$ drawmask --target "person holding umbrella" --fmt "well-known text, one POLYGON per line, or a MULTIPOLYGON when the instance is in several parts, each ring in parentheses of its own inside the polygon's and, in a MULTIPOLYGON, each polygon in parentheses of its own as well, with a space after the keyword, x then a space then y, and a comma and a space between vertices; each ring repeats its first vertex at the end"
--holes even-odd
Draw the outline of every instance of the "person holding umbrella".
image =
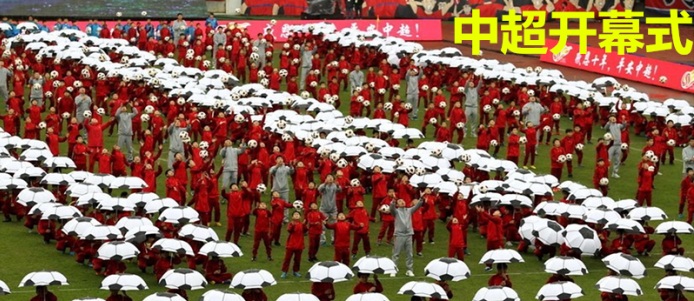
MULTIPOLYGON (((434 281, 436 282, 434 283, 438 285, 445 291, 448 298, 446 299, 449 300, 453 298, 453 293, 450 287, 447 282, 448 281, 443 280, 434 281)), ((430 301, 444 301, 444 299, 432 298, 431 297, 430 301)))
POLYGON ((378 278, 377 274, 373 274, 374 279, 374 283, 368 282, 369 274, 363 273, 358 273, 358 280, 357 284, 353 287, 353 294, 370 293, 379 293, 383 292, 383 288, 378 278))
POLYGON ((242 296, 245 301, 267 301, 267 297, 263 290, 259 288, 256 288, 252 289, 247 289, 243 291, 241 296, 242 296))
POLYGON ((110 290, 110 294, 106 301, 132 301, 133 299, 128 296, 124 290, 121 295, 118 290, 110 290))
POLYGON ((335 291, 334 286, 332 282, 312 282, 311 289, 311 294, 317 297, 321 301, 331 301, 335 300, 335 291))
MULTIPOLYGON (((499 249, 503 248, 503 222, 501 218, 501 213, 499 210, 495 210, 493 214, 489 214, 482 206, 477 206, 476 209, 479 215, 484 219, 488 220, 486 233, 487 235, 486 239, 487 241, 487 251, 499 249)), ((487 265, 484 271, 491 271, 491 265, 487 265)))
POLYGON ((491 276, 489 280, 488 281, 488 286, 503 286, 507 287, 512 288, 512 283, 509 276, 507 272, 508 265, 504 263, 500 263, 498 264, 497 265, 497 273, 491 276))
MULTIPOLYGON (((670 295, 673 290, 667 289, 658 289, 658 292, 661 300, 666 301, 671 299, 670 295)), ((666 269, 665 271, 665 275, 664 277, 672 276, 676 276, 677 272, 674 270, 670 269, 666 269)), ((680 300, 678 299, 673 299, 671 300, 680 300)))
POLYGON ((678 236, 671 233, 666 233, 661 244, 663 251, 663 255, 683 255, 685 251, 683 247, 680 247, 682 241, 678 236))
POLYGON ((211 284, 220 283, 229 283, 232 277, 231 273, 228 273, 227 268, 223 261, 217 256, 211 256, 207 262, 205 266, 205 277, 211 284))
POLYGON ((58 301, 57 297, 54 294, 48 290, 46 286, 36 286, 35 290, 37 295, 30 299, 30 301, 58 301))

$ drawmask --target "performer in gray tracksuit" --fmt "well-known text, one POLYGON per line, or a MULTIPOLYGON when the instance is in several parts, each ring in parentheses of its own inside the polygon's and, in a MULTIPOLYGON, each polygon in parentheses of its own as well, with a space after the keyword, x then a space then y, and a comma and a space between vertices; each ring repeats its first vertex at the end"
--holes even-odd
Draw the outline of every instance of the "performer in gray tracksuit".
POLYGON ((613 142, 612 146, 608 150, 608 154, 610 162, 612 162, 612 178, 619 178, 618 172, 621 164, 621 132, 625 127, 625 123, 617 123, 617 119, 616 116, 610 116, 608 121, 603 128, 612 135, 613 142))
MULTIPOLYGON (((321 196, 321 201, 319 211, 324 214, 327 218, 326 222, 330 223, 335 221, 338 213, 336 203, 336 195, 341 189, 338 185, 334 183, 334 178, 332 175, 328 175, 325 180, 325 182, 319 185, 318 190, 321 196)), ((328 232, 324 230, 322 234, 320 240, 322 244, 327 241, 325 233, 328 232)), ((334 231, 332 236, 331 234, 331 241, 335 240, 334 239, 334 231)))
POLYGON ((361 87, 363 85, 364 81, 364 74, 359 65, 354 65, 354 70, 349 73, 350 92, 354 92, 357 87, 361 87))
POLYGON ((405 201, 399 198, 396 202, 395 199, 390 205, 390 211, 394 218, 394 236, 395 236, 393 248, 392 260, 397 264, 399 257, 402 252, 406 252, 406 266, 407 270, 406 275, 410 277, 414 277, 413 268, 413 239, 414 232, 412 222, 412 214, 422 206, 422 199, 415 200, 412 207, 406 207, 405 201))
POLYGON ((231 140, 225 140, 224 147, 220 150, 220 154, 222 158, 223 169, 222 174, 222 184, 224 188, 229 188, 231 184, 238 184, 238 155, 242 154, 245 150, 245 147, 242 146, 238 148, 235 148, 231 140))
POLYGON ((4 63, 5 62, 0 61, 0 95, 5 102, 6 103, 7 103, 9 90, 8 87, 8 80, 12 79, 13 73, 9 69, 5 68, 4 63))
POLYGON ((118 141, 117 143, 123 151, 127 161, 132 163, 133 157, 133 151, 132 138, 133 134, 132 125, 132 119, 137 115, 138 111, 136 108, 132 107, 132 112, 128 112, 128 106, 132 106, 130 104, 121 107, 116 117, 118 121, 118 141))
POLYGON ((477 130, 479 119, 479 89, 484 83, 483 79, 479 79, 478 85, 476 87, 471 78, 466 82, 464 92, 466 96, 464 105, 465 107, 465 113, 467 122, 466 127, 466 134, 468 126, 469 126, 471 136, 476 137, 477 130))
POLYGON ((305 80, 308 73, 312 67, 312 60, 313 56, 316 51, 316 48, 311 49, 311 44, 307 44, 303 46, 303 50, 301 53, 301 68, 299 86, 300 89, 303 90, 305 89, 305 80))
POLYGON ((177 119, 168 127, 167 131, 169 136, 168 138, 169 142, 169 151, 167 164, 168 166, 168 170, 172 168, 175 161, 175 154, 180 153, 185 157, 183 142, 180 136, 181 132, 188 131, 190 127, 180 127, 180 121, 181 120, 177 119))
POLYGON ((419 80, 421 75, 417 69, 412 69, 407 72, 406 79, 407 84, 406 97, 406 101, 412 106, 412 110, 409 115, 410 119, 416 120, 418 115, 418 109, 419 87, 419 80))

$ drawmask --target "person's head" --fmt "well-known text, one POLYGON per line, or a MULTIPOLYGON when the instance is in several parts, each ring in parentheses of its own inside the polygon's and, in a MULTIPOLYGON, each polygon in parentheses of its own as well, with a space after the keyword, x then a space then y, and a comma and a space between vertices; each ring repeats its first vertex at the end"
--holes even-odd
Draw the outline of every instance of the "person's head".
POLYGON ((560 147, 561 145, 561 141, 559 139, 555 138, 553 141, 553 146, 556 147, 560 147))
POLYGON ((565 132, 566 136, 572 136, 573 134, 573 130, 571 129, 566 129, 565 132))
POLYGON ((263 209, 267 209, 267 204, 263 202, 261 202, 258 204, 258 208, 263 209))
POLYGON ((363 201, 357 201, 355 205, 356 205, 357 208, 363 208, 364 206, 364 205, 363 201))
POLYGON ((397 207, 402 208, 406 207, 406 203, 405 200, 401 199, 398 199, 396 202, 397 207))
POLYGON ((608 122, 615 123, 616 123, 617 119, 615 115, 611 115, 608 120, 610 121, 608 122))
POLYGON ((337 219, 339 221, 345 221, 346 219, 346 217, 344 213, 340 212, 339 214, 338 212, 337 219))
POLYGON ((273 191, 272 193, 272 197, 275 198, 279 198, 280 196, 279 192, 277 191, 273 191))
POLYGON ((526 128, 531 128, 535 125, 530 121, 526 122, 526 128))
MULTIPOLYGON (((334 177, 331 175, 327 175, 325 181, 327 183, 332 183, 334 181, 334 177)), ((341 176, 343 173, 341 171, 337 171, 336 175, 341 176)))
POLYGON ((293 212, 292 216, 292 220, 295 221, 299 221, 301 218, 301 213, 297 211, 296 211, 294 212, 293 212))
POLYGON ((316 202, 312 202, 309 207, 310 209, 316 211, 314 210, 318 210, 318 204, 316 202))
POLYGON ((360 283, 364 283, 368 281, 369 277, 369 274, 363 273, 358 273, 358 275, 357 275, 360 283))
POLYGON ((235 183, 231 185, 231 190, 234 191, 238 191, 239 189, 238 185, 235 183))
POLYGON ((605 163, 603 158, 599 158, 597 161, 597 165, 600 166, 604 166, 605 164, 605 163))
POLYGON ((694 177, 694 169, 692 168, 687 168, 686 170, 686 174, 690 177, 694 177))
POLYGON ((387 195, 390 197, 394 197, 395 195, 395 190, 393 188, 389 188, 387 192, 387 195))
POLYGON ((495 210, 492 215, 496 217, 500 217, 501 215, 501 211, 499 210, 495 210))

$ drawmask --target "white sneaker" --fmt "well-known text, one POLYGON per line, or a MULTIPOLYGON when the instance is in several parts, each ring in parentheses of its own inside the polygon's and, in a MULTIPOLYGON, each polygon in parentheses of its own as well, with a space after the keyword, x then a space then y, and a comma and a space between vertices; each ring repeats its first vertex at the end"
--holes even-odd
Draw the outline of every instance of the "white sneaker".
POLYGON ((617 174, 615 173, 611 176, 614 178, 619 178, 621 177, 617 174))
POLYGON ((414 277, 415 276, 413 272, 410 270, 409 269, 406 273, 406 276, 410 277, 414 277))
POLYGON ((390 277, 396 277, 396 273, 392 273, 391 272, 390 277))

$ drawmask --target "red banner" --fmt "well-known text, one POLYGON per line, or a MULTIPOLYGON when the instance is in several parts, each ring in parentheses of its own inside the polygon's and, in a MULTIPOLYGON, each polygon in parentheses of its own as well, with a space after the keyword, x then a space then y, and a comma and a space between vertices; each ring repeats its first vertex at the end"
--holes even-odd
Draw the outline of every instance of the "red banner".
POLYGON ((654 10, 656 11, 660 11, 665 14, 669 13, 669 10, 674 9, 681 10, 685 10, 690 13, 694 13, 694 0, 646 0, 645 5, 646 9, 654 10))
MULTIPOLYGON (((335 0, 338 12, 344 15, 348 14, 347 8, 353 4, 362 5, 356 9, 360 11, 360 15, 366 18, 387 18, 410 19, 420 18, 425 19, 433 18, 442 19, 446 19, 463 15, 463 8, 467 3, 466 1, 444 0, 421 0, 417 1, 399 0, 367 0, 357 1, 335 0)), ((305 0, 244 0, 241 6, 233 10, 241 14, 255 16, 271 16, 276 15, 297 16, 306 11, 309 6, 305 0)))
MULTIPOLYGON (((389 19, 387 20, 330 20, 328 23, 335 25, 337 31, 347 28, 356 29, 367 31, 375 30, 381 33, 386 37, 394 37, 401 38, 408 41, 442 41, 442 29, 441 20, 437 19, 389 19)), ((309 20, 276 20, 276 24, 272 26, 274 35, 277 42, 284 42, 291 33, 290 29, 292 25, 305 25, 325 22, 320 20, 313 21, 309 20)), ((265 33, 265 29, 271 26, 268 20, 258 21, 250 20, 248 21, 232 21, 238 24, 241 24, 247 27, 251 37, 255 37, 260 33, 265 33)), ((199 24, 201 28, 205 27, 204 21, 192 21, 188 20, 188 26, 199 24)), ((80 29, 84 31, 87 25, 87 21, 77 21, 76 24, 80 29)), ((109 28, 113 28, 117 24, 114 20, 106 23, 109 28)), ((55 21, 48 21, 44 23, 50 28, 53 28, 55 21)), ((220 25, 226 25, 233 22, 226 23, 224 20, 220 25)), ((143 26, 145 22, 140 22, 143 26)))
POLYGON ((618 78, 622 78, 690 93, 694 93, 694 66, 690 66, 664 61, 633 55, 619 55, 615 53, 606 53, 601 48, 587 47, 586 54, 580 54, 579 45, 570 43, 558 54, 553 54, 550 50, 557 44, 556 40, 546 39, 546 45, 549 51, 541 57, 541 61, 568 67, 584 70, 618 78))

